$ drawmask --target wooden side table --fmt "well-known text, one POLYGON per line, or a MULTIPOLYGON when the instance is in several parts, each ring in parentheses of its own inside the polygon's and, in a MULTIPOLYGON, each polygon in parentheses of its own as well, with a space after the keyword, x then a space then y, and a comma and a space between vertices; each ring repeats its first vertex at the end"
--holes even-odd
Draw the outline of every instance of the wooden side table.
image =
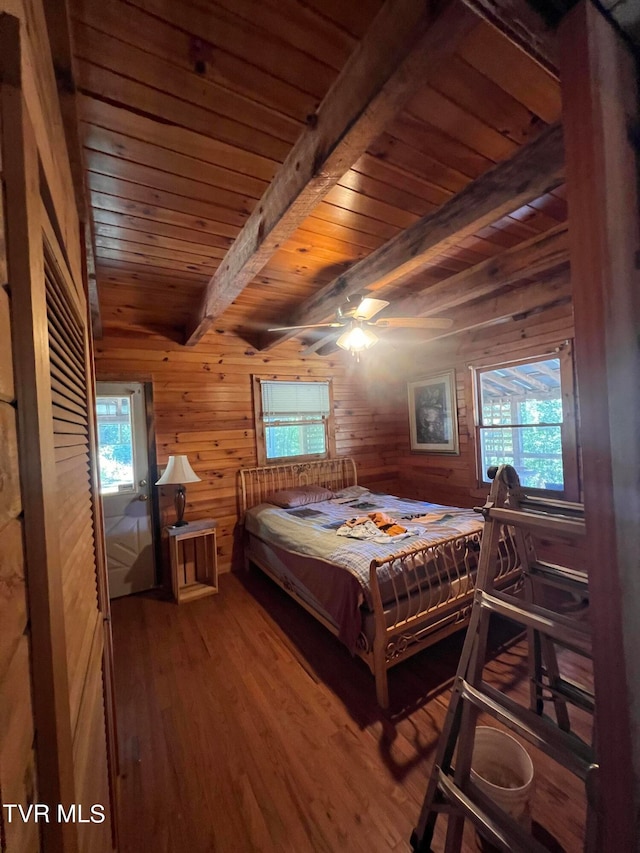
POLYGON ((216 532, 217 522, 212 519, 201 519, 180 527, 165 527, 169 538, 171 565, 171 583, 174 599, 179 604, 218 592, 218 579, 216 541, 216 532))

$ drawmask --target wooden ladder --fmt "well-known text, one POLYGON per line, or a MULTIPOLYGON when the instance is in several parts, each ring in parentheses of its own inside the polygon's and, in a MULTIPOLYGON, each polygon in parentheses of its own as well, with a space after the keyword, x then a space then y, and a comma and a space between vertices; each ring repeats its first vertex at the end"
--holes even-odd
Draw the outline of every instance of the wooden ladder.
POLYGON ((472 613, 420 818, 410 840, 415 853, 429 853, 438 814, 448 814, 445 853, 459 853, 461 846, 465 819, 471 822, 482 837, 505 853, 544 853, 547 849, 532 836, 529 830, 497 806, 471 781, 470 774, 477 718, 480 712, 487 713, 542 751, 584 781, 587 794, 587 825, 585 851, 596 853, 599 849, 596 815, 597 766, 594 747, 571 731, 568 704, 594 715, 594 696, 588 687, 561 677, 555 648, 565 648, 591 659, 591 635, 588 623, 541 605, 544 588, 552 587, 569 593, 583 605, 588 601, 587 573, 538 560, 533 545, 533 536, 548 536, 576 542, 585 536, 584 518, 582 505, 524 495, 516 471, 508 464, 488 471, 493 483, 486 505, 479 509, 485 520, 472 613), (526 629, 530 683, 530 705, 526 708, 483 680, 483 671, 487 655, 488 631, 492 614, 503 616, 526 629), (523 589, 520 597, 494 590, 494 581, 501 557, 500 545, 505 524, 513 531, 523 574, 523 589), (544 713, 545 701, 553 706, 555 720, 544 713))

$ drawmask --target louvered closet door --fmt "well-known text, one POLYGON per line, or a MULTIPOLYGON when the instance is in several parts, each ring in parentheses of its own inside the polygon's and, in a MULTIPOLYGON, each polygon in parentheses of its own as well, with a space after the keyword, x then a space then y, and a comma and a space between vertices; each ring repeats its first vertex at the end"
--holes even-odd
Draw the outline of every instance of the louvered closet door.
MULTIPOLYGON (((104 633, 98 583, 90 465, 90 400, 86 370, 86 327, 83 299, 77 292, 68 274, 54 236, 45 218, 44 239, 44 254, 52 407, 52 426, 55 446, 56 498, 69 690, 69 696, 76 802, 82 804, 84 818, 90 819, 89 809, 95 804, 103 805, 107 813, 109 800, 103 678, 104 633)), ((109 821, 102 824, 84 823, 78 825, 80 851, 104 851, 110 849, 109 821)))
MULTIPOLYGON (((24 732, 33 732, 36 762, 35 800, 53 810, 52 820, 38 823, 42 851, 105 853, 112 849, 111 795, 115 786, 109 783, 109 769, 115 774, 110 645, 106 584, 100 531, 101 516, 93 500, 94 420, 87 326, 87 305, 83 290, 80 229, 54 91, 42 86, 38 70, 51 60, 33 53, 32 28, 9 13, 0 16, 0 157, 4 196, 2 237, 6 237, 18 451, 27 594, 33 726, 25 719, 24 732), (106 817, 102 823, 89 823, 91 805, 103 805, 106 817), (58 804, 62 804, 71 821, 58 821, 58 804)), ((10 757, 22 745, 4 742, 10 757)))

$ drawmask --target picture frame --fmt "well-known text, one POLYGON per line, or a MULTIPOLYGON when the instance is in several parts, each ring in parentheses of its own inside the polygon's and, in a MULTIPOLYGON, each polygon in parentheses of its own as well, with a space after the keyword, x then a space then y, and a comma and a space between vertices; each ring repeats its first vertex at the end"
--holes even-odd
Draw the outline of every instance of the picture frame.
POLYGON ((408 396, 410 435, 410 445, 412 451, 455 455, 459 454, 459 443, 455 375, 454 369, 409 382, 408 383, 408 396))

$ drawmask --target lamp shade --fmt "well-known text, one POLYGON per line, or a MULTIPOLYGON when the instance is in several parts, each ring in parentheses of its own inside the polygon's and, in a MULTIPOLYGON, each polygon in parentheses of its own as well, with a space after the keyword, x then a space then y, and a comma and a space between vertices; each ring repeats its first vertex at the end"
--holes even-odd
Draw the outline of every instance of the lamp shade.
POLYGON ((186 455, 170 455, 167 466, 164 472, 155 485, 183 484, 202 481, 193 470, 186 455))

